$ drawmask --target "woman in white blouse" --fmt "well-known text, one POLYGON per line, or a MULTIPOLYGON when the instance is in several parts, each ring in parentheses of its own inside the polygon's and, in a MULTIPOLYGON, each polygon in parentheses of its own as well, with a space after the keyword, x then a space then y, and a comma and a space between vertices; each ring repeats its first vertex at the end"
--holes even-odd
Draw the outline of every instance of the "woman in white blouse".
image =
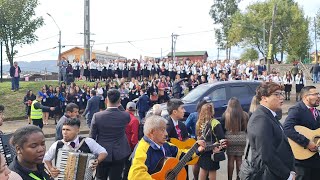
POLYGON ((306 84, 306 80, 302 70, 299 71, 301 72, 297 72, 299 73, 295 76, 296 92, 296 100, 297 102, 301 100, 300 94, 301 90, 305 85, 306 84))

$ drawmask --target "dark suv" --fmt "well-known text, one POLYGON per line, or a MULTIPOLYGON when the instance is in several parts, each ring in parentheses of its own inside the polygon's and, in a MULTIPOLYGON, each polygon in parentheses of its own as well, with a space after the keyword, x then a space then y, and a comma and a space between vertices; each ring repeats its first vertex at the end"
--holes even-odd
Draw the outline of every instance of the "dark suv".
MULTIPOLYGON (((256 87, 260 85, 261 81, 240 81, 223 81, 210 84, 202 84, 197 87, 191 91, 185 96, 182 99, 186 113, 185 115, 186 117, 191 113, 196 111, 196 107, 199 101, 206 97, 210 97, 214 104, 215 112, 215 117, 220 119, 227 107, 228 101, 231 97, 235 97, 239 100, 244 111, 248 112, 251 102, 252 98, 255 94, 256 87)), ((166 105, 164 105, 162 110, 164 110, 162 115, 167 115, 168 113, 166 110, 166 105)))

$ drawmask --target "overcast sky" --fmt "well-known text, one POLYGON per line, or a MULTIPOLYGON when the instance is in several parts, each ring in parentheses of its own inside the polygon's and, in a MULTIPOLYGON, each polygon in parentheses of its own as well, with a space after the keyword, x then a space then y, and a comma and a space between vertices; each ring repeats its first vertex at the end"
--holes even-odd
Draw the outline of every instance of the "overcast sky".
MULTIPOLYGON (((140 0, 136 1, 128 0, 107 1, 99 0, 91 1, 91 32, 95 34, 90 38, 96 42, 93 49, 104 50, 108 47, 110 52, 116 53, 129 58, 138 58, 141 56, 147 56, 160 57, 162 48, 163 57, 170 51, 171 45, 171 33, 184 34, 178 37, 176 48, 177 51, 193 51, 204 50, 208 51, 210 58, 214 60, 217 56, 214 33, 214 25, 209 13, 213 0, 163 0, 159 1, 151 0, 140 0), (145 40, 143 41, 134 41, 136 40, 145 40)), ((19 53, 16 60, 20 61, 56 60, 58 55, 58 48, 52 49, 58 45, 58 29, 47 13, 52 15, 62 31, 62 45, 67 46, 61 50, 65 51, 75 46, 83 47, 83 35, 79 34, 83 31, 83 8, 84 0, 39 0, 41 4, 36 8, 36 16, 43 16, 45 22, 44 26, 37 30, 39 41, 31 45, 24 45, 22 48, 18 47, 19 53), (47 49, 49 50, 31 55, 27 54, 47 49)), ((317 10, 320 6, 320 2, 313 0, 297 0, 299 4, 303 7, 306 15, 314 17, 317 10)), ((243 0, 240 5, 240 9, 244 9, 247 5, 256 1, 250 0, 243 0)), ((234 59, 239 57, 241 50, 234 48, 231 55, 234 59)), ((226 53, 222 52, 220 57, 226 53)))

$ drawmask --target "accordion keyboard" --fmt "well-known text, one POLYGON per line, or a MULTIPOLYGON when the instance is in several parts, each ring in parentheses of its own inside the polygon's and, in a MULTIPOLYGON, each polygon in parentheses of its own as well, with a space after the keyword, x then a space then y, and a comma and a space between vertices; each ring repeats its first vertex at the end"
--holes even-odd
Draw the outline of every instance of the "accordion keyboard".
POLYGON ((57 177, 53 179, 58 180, 92 180, 93 174, 93 172, 90 167, 92 163, 95 159, 95 155, 88 153, 84 153, 72 152, 64 150, 59 149, 58 151, 57 160, 57 167, 60 171, 60 173, 57 177))
POLYGON ((14 149, 10 144, 9 142, 12 135, 13 134, 1 134, 0 137, 0 153, 2 153, 5 157, 5 159, 8 166, 13 160, 16 154, 16 153, 14 149))
POLYGON ((58 152, 57 159, 57 164, 56 162, 57 170, 58 168, 60 172, 58 176, 59 177, 53 178, 56 180, 64 180, 64 175, 66 167, 67 167, 67 163, 69 151, 63 150, 60 149, 58 152))

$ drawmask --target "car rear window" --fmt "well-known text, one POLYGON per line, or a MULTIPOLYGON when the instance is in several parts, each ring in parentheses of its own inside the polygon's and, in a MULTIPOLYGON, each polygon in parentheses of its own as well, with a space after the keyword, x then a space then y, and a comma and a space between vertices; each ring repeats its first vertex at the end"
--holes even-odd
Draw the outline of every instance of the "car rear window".
POLYGON ((230 90, 231 92, 231 97, 245 97, 249 95, 247 94, 252 94, 252 92, 250 92, 247 86, 231 86, 230 90))
POLYGON ((198 86, 187 94, 187 95, 182 98, 183 101, 188 102, 194 102, 198 100, 201 96, 203 94, 208 91, 209 88, 210 90, 210 86, 208 85, 202 85, 198 86))

